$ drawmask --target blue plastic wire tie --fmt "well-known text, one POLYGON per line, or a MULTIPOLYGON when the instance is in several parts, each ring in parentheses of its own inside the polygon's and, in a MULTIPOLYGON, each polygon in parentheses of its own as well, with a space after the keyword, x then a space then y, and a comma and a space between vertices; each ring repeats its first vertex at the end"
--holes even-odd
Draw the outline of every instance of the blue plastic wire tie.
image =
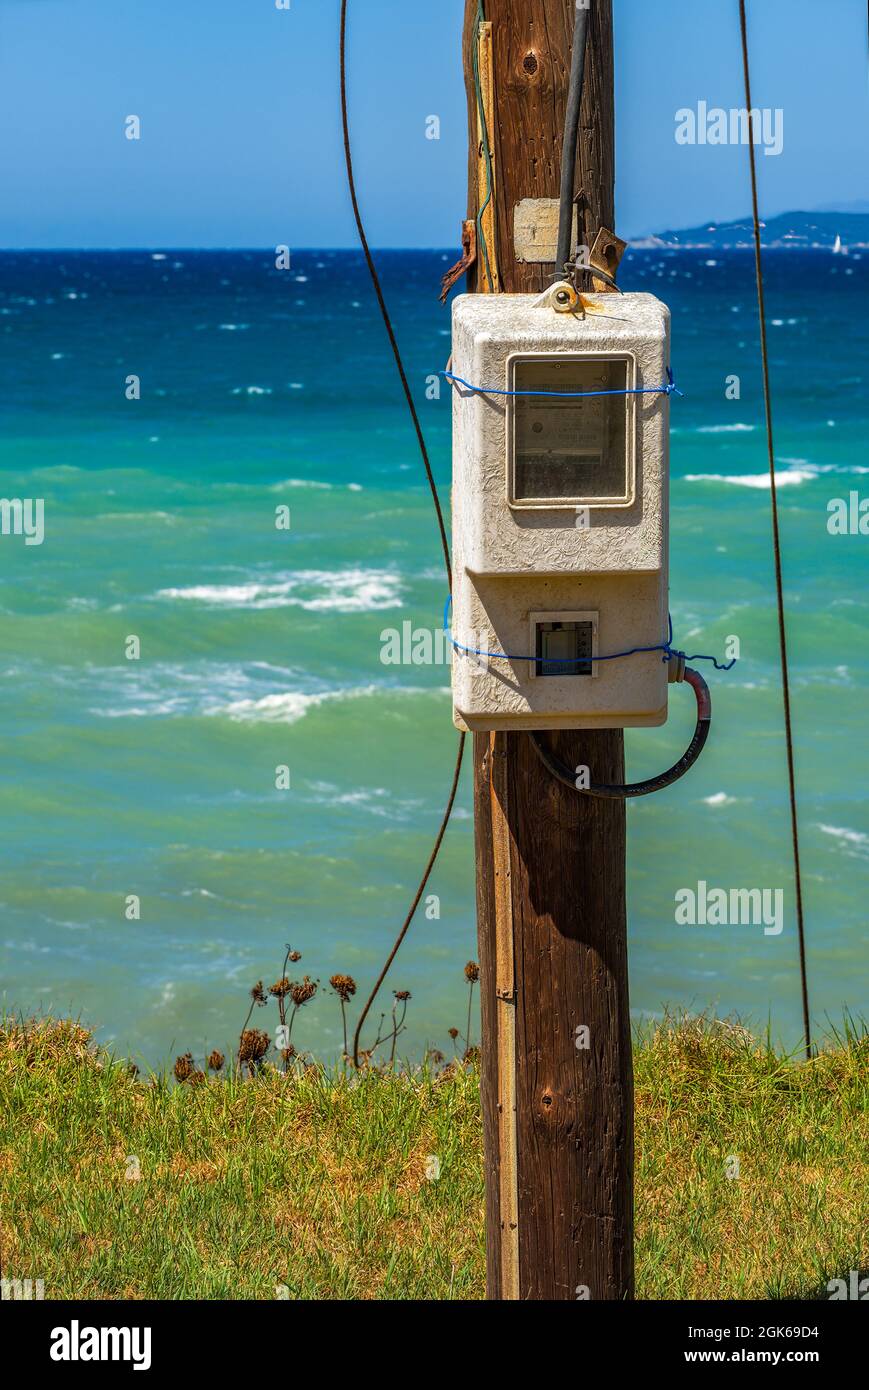
MULTIPOLYGON (((661 651, 663 663, 673 658, 683 658, 686 662, 697 661, 711 661, 716 670, 729 671, 736 663, 736 657, 724 664, 713 656, 699 653, 690 655, 672 646, 673 632, 672 617, 668 614, 668 641, 659 644, 639 647, 608 655, 577 658, 545 658, 546 664, 566 664, 575 665, 578 661, 601 662, 624 658, 632 655, 661 651)), ((501 660, 539 662, 541 657, 488 651, 466 647, 454 640, 449 624, 449 616, 452 599, 450 594, 446 599, 443 618, 443 630, 448 634, 451 645, 457 651, 466 654, 501 660)))
POLYGON ((646 394, 685 395, 675 385, 672 370, 667 367, 667 384, 658 386, 642 387, 583 392, 533 391, 519 391, 480 387, 474 385, 448 371, 443 371, 439 374, 452 383, 459 385, 476 394, 510 397, 548 397, 571 398, 600 397, 617 395, 646 394))

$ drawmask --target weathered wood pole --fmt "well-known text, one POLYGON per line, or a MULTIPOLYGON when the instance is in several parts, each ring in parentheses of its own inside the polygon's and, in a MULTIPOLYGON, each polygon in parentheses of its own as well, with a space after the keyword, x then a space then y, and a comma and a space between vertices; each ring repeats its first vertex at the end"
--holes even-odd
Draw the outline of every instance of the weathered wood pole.
MULTIPOLYGON (((624 803, 578 795, 550 777, 522 732, 474 735, 478 929, 481 972, 488 1296, 495 1299, 621 1299, 633 1296, 633 1105, 626 938, 624 803)), ((538 291, 549 283, 555 266, 517 262, 513 234, 514 207, 523 199, 557 199, 576 0, 485 0, 484 85, 491 60, 491 120, 499 287, 504 293, 538 291)), ((611 0, 591 0, 577 172, 580 241, 592 246, 599 227, 614 224, 614 116, 611 0)), ((619 730, 549 734, 554 749, 570 766, 588 765, 593 781, 624 781, 623 735, 619 730)), ((466 0, 464 59, 469 105, 469 219, 480 207, 479 102, 473 71, 479 16, 477 0, 466 0)), ((488 289, 479 249, 468 288, 488 289)))

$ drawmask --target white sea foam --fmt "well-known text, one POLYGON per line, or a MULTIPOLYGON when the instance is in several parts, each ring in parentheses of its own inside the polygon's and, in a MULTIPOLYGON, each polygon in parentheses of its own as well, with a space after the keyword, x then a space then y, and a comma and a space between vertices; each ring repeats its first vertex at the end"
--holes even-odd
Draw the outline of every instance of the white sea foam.
POLYGON ((309 784, 318 804, 355 810, 393 821, 406 821, 423 803, 417 798, 398 798, 388 789, 379 787, 344 790, 328 782, 316 782, 309 784))
POLYGON ((211 710, 212 714, 225 716, 235 721, 245 722, 296 723, 311 710, 330 702, 369 697, 380 692, 377 686, 371 686, 307 694, 291 691, 270 694, 257 699, 244 699, 231 702, 224 707, 211 710))
MULTIPOLYGON (((755 474, 725 474, 703 473, 685 475, 685 482, 718 482, 762 490, 771 488, 769 473, 755 474)), ((777 486, 792 486, 801 484, 817 477, 818 470, 812 467, 777 470, 776 475, 777 486)))
POLYGON ((869 856, 869 835, 844 827, 837 827, 825 824, 819 822, 818 827, 821 831, 837 840, 840 844, 844 852, 854 857, 864 858, 869 856))
MULTIPOLYGON (((341 703, 376 697, 380 702, 398 697, 410 697, 417 700, 421 695, 436 694, 442 698, 444 691, 412 687, 384 687, 373 683, 365 686, 349 687, 308 692, 294 690, 275 692, 256 698, 237 699, 222 705, 211 705, 205 712, 210 715, 227 717, 237 722, 296 723, 310 712, 328 704, 341 703)), ((328 789, 328 784, 313 783, 315 791, 328 789)), ((350 799, 346 804, 352 804, 356 793, 345 793, 350 799)))
POLYGON ((331 697, 328 693, 308 695, 297 692, 286 692, 273 694, 256 699, 235 700, 224 707, 212 710, 211 714, 228 716, 232 720, 246 722, 265 722, 294 723, 303 718, 310 708, 318 706, 331 697))
POLYGON ((756 428, 755 424, 739 423, 729 423, 727 424, 720 424, 698 427, 696 432, 702 434, 734 433, 745 432, 753 432, 756 428))
POLYGON ((299 488, 325 490, 330 490, 334 487, 332 483, 326 481, 299 479, 291 478, 270 486, 269 490, 273 492, 279 492, 288 488, 299 488))
POLYGON ((250 583, 241 585, 202 585, 181 589, 172 588, 158 591, 158 598, 179 598, 221 604, 229 606, 250 602, 265 591, 267 587, 277 587, 250 583))
MULTIPOLYGON (((798 485, 824 475, 849 476, 869 473, 869 467, 861 465, 816 464, 802 457, 780 456, 776 460, 776 481, 779 486, 798 485), (779 464, 789 464, 788 468, 782 469, 779 464)), ((757 474, 717 474, 709 473, 685 475, 684 481, 692 482, 703 481, 712 481, 759 489, 769 489, 770 481, 768 472, 757 474)))
POLYGON ((739 798, 728 795, 726 792, 722 791, 711 795, 702 799, 704 804, 716 807, 737 804, 739 798))
POLYGON ((401 582, 399 576, 387 570, 348 569, 343 571, 300 571, 267 581, 257 580, 233 584, 206 584, 160 590, 156 596, 161 599, 192 601, 225 608, 253 608, 258 609, 296 607, 313 612, 333 611, 346 613, 376 611, 400 606, 401 582))
POLYGON ((177 524, 181 518, 178 514, 160 510, 151 511, 113 512, 97 514, 93 519, 98 522, 103 521, 115 522, 122 521, 149 521, 154 520, 165 521, 170 524, 177 524))
POLYGON ((77 668, 55 668, 52 681, 60 685, 79 685, 84 677, 89 698, 89 712, 99 718, 199 717, 222 712, 230 702, 247 698, 256 699, 290 683, 301 689, 311 688, 311 679, 304 672, 257 663, 245 665, 205 661, 186 666, 178 663, 156 663, 152 666, 131 668, 120 682, 115 668, 87 667, 83 673, 77 668))
POLYGON ((176 715, 185 715, 191 713, 184 700, 170 698, 163 700, 155 700, 149 703, 141 705, 120 706, 103 708, 97 707, 91 708, 89 712, 97 717, 114 719, 119 718, 140 718, 176 715))

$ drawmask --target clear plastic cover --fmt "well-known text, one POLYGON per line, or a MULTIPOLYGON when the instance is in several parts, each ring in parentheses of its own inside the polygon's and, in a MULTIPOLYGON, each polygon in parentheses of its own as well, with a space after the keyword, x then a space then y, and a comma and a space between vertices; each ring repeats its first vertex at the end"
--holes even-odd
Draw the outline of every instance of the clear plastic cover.
POLYGON ((610 392, 616 394, 574 397, 556 394, 520 395, 511 398, 513 457, 510 501, 523 506, 555 501, 578 505, 611 500, 629 502, 632 488, 628 425, 631 397, 625 393, 630 386, 629 361, 624 358, 598 359, 544 358, 522 359, 513 362, 512 389, 517 392, 565 393, 610 392))

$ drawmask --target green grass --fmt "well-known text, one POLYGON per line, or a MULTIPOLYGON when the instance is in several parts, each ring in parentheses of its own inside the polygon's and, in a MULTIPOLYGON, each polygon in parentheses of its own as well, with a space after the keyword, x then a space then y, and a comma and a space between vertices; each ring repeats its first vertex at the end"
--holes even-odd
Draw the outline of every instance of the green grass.
MULTIPOLYGON (((342 1077, 314 1068, 288 1079, 269 1069, 252 1081, 231 1076, 180 1086, 164 1078, 143 1081, 92 1047, 87 1033, 75 1024, 48 1022, 0 1026, 0 1211, 4 1276, 45 1280, 45 1298, 274 1299, 280 1285, 291 1299, 474 1299, 484 1294, 483 1198, 478 1076, 473 1068, 453 1069, 443 1076, 366 1073, 342 1077), (440 1158, 440 1179, 425 1176, 429 1154, 440 1158), (126 1178, 133 1157, 139 1160, 140 1181, 126 1178)), ((769 1298, 818 1295, 829 1278, 867 1266, 868 1037, 849 1030, 809 1064, 795 1064, 731 1025, 684 1019, 664 1026, 638 1043, 635 1054, 637 1136, 637 1295, 644 1298, 769 1298), (740 1176, 728 1179, 725 1165, 736 1155, 740 1176)))
POLYGON ((866 1180, 869 1149, 869 1034, 849 1024, 809 1063, 796 1063, 755 1040, 739 1026, 695 1019, 666 1024, 635 1050, 637 1174, 636 1199, 638 1297, 669 1299, 827 1297, 826 1281, 866 1266, 869 1253, 869 1187, 866 1180), (739 1177, 727 1177, 736 1158, 739 1177))

